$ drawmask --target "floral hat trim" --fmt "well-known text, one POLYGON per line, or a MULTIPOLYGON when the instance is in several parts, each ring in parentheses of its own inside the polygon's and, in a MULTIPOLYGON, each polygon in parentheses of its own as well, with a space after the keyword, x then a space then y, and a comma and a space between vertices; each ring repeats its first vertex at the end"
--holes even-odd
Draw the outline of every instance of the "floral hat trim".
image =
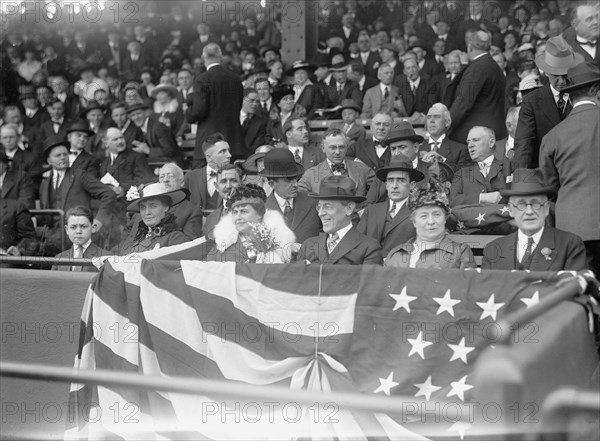
POLYGON ((409 194, 408 205, 409 210, 412 212, 421 207, 431 205, 436 205, 444 209, 448 213, 450 212, 449 201, 443 184, 434 178, 430 178, 429 182, 423 185, 419 185, 413 188, 409 194))

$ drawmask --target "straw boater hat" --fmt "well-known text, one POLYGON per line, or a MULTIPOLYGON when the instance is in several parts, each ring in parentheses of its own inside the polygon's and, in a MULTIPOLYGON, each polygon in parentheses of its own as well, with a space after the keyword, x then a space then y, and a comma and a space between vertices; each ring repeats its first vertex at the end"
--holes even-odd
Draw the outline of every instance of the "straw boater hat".
POLYGON ((286 148, 277 148, 265 154, 263 162, 264 168, 260 173, 260 175, 268 178, 296 178, 300 176, 304 173, 304 167, 300 164, 296 163, 294 156, 290 150, 286 148))
POLYGON ((418 182, 424 179, 424 174, 418 170, 413 167, 412 162, 409 158, 401 154, 393 157, 392 158, 389 165, 382 167, 376 170, 375 174, 381 181, 385 182, 387 178, 387 174, 392 171, 404 171, 408 173, 411 181, 418 182))
POLYGON ((538 195, 545 194, 550 196, 554 194, 555 190, 553 187, 546 185, 542 173, 540 169, 531 169, 519 168, 514 171, 510 189, 506 189, 500 190, 500 194, 504 197, 538 195))
POLYGON ((84 120, 79 120, 75 122, 74 122, 67 131, 67 135, 74 132, 81 132, 87 134, 88 136, 92 136, 96 134, 91 130, 89 128, 88 122, 84 120))
POLYGON ((562 36, 557 36, 547 39, 545 52, 541 53, 535 58, 535 62, 538 68, 544 72, 554 75, 566 75, 569 68, 585 61, 582 55, 573 51, 571 47, 562 36))
POLYGON ((132 202, 127 206, 127 211, 139 212, 140 208, 139 206, 141 202, 151 198, 162 197, 168 198, 169 202, 169 206, 177 205, 187 198, 186 192, 182 189, 180 189, 169 191, 163 183, 153 183, 144 187, 141 191, 140 197, 132 202))
POLYGON ((287 77, 288 76, 293 76, 296 71, 301 69, 307 71, 308 73, 312 73, 315 69, 316 67, 307 61, 305 60, 296 60, 292 65, 286 72, 287 77))
POLYGON ((424 137, 420 135, 416 134, 412 125, 408 122, 404 121, 400 121, 392 127, 386 141, 388 144, 390 143, 408 139, 409 140, 421 143, 424 139, 424 137))
POLYGON ((437 206, 442 208, 446 213, 450 213, 449 201, 444 186, 436 180, 432 179, 428 183, 412 188, 409 195, 408 204, 409 211, 413 212, 419 208, 426 206, 437 206))
POLYGON ((567 84, 568 85, 558 90, 561 92, 569 93, 569 92, 600 82, 600 70, 594 66, 585 63, 581 63, 570 68, 567 74, 567 84))
POLYGON ((157 86, 151 91, 151 96, 152 98, 156 98, 157 94, 160 92, 167 92, 170 96, 171 98, 175 98, 177 95, 178 91, 176 87, 171 85, 165 84, 161 84, 157 86))
POLYGON ((60 146, 64 146, 68 151, 70 147, 69 141, 64 138, 56 136, 50 136, 44 140, 43 145, 43 149, 42 156, 44 163, 53 148, 60 146))
POLYGON ((344 200, 353 201, 359 203, 367 199, 361 196, 356 196, 356 184, 352 179, 346 176, 341 176, 331 175, 323 178, 320 183, 319 193, 309 193, 309 196, 316 199, 333 200, 344 200))

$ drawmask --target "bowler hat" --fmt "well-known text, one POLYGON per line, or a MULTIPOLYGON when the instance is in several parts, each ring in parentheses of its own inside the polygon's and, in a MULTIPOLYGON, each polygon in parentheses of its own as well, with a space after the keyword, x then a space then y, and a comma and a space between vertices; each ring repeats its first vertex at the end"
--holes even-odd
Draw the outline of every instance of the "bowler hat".
POLYGON ((427 52, 429 51, 429 47, 428 46, 424 41, 420 39, 416 39, 409 47, 408 50, 411 50, 418 47, 419 48, 420 48, 427 52))
POLYGON ((309 193, 309 196, 316 199, 335 200, 345 200, 357 202, 357 203, 362 202, 367 198, 360 196, 356 196, 356 184, 352 179, 346 176, 340 176, 332 175, 323 178, 320 183, 319 193, 309 193))
POLYGON ((29 85, 19 86, 19 100, 23 100, 29 98, 37 98, 34 87, 29 85))
POLYGON ((341 101, 341 105, 340 110, 342 111, 345 109, 352 109, 360 113, 362 109, 361 109, 354 99, 344 99, 341 101))
POLYGON ((187 198, 187 194, 185 190, 181 189, 170 191, 167 188, 163 183, 153 183, 144 187, 141 191, 141 197, 130 203, 127 207, 127 211, 139 211, 139 206, 141 202, 154 197, 158 197, 167 196, 171 201, 170 206, 177 205, 187 198))
POLYGON ((509 189, 500 190, 500 194, 505 197, 516 196, 539 195, 543 194, 552 195, 556 192, 553 187, 546 185, 542 173, 540 169, 531 169, 519 168, 514 171, 511 185, 509 189))
POLYGON ((81 110, 81 115, 84 119, 90 111, 98 109, 104 111, 104 106, 101 105, 98 101, 92 100, 90 101, 89 101, 87 106, 81 110))
POLYGON ((570 68, 569 69, 567 75, 567 86, 559 89, 560 92, 564 92, 566 93, 600 82, 600 70, 594 66, 587 63, 581 63, 570 68))
POLYGON ((380 46, 380 50, 386 49, 391 51, 395 53, 398 53, 398 51, 397 47, 390 43, 385 43, 380 46))
POLYGON ((389 134, 387 139, 387 143, 395 142, 408 139, 408 140, 415 141, 420 143, 423 142, 424 138, 423 136, 416 134, 412 125, 408 122, 404 121, 400 121, 392 127, 389 134))
POLYGON ((73 123, 69 128, 66 133, 69 134, 73 132, 81 132, 85 133, 89 136, 93 136, 95 133, 91 130, 89 128, 88 122, 84 120, 78 120, 73 123))
POLYGON ((144 102, 137 102, 133 104, 127 106, 126 112, 129 113, 131 113, 137 110, 145 110, 149 108, 148 104, 147 104, 144 102))
POLYGON ((264 57, 267 52, 271 51, 275 53, 279 56, 280 56, 280 52, 279 48, 276 47, 271 45, 266 45, 259 48, 259 50, 260 56, 264 58, 264 57))
POLYGON ((387 174, 392 171, 404 171, 408 173, 411 181, 418 182, 424 179, 424 174, 418 170, 414 168, 412 162, 409 158, 404 155, 400 154, 392 157, 389 165, 380 168, 376 170, 375 174, 381 181, 385 182, 387 178, 387 174))
POLYGON ((81 75, 83 72, 88 71, 93 71, 97 70, 98 66, 97 64, 91 63, 84 63, 78 70, 78 75, 81 75))
POLYGON ((296 71, 301 69, 311 73, 315 70, 316 67, 307 61, 305 60, 298 60, 294 62, 293 62, 292 66, 287 70, 286 71, 286 75, 289 76, 293 76, 296 71))
POLYGON ((68 140, 64 138, 57 136, 50 136, 44 140, 43 144, 43 148, 42 157, 45 162, 49 154, 53 148, 60 146, 64 146, 68 151, 70 146, 68 140))
POLYGON ((544 72, 554 75, 566 75, 570 67, 581 63, 585 60, 582 55, 573 51, 571 47, 561 35, 547 39, 545 52, 541 53, 535 58, 535 62, 538 68, 544 72))
POLYGON ((301 176, 304 172, 304 166, 295 162, 294 156, 290 150, 286 148, 275 148, 275 149, 265 154, 263 163, 264 168, 259 174, 268 178, 293 178, 301 176))
POLYGON ((274 103, 278 103, 282 98, 288 95, 294 95, 294 89, 289 85, 283 85, 281 86, 276 88, 272 93, 272 98, 274 103))

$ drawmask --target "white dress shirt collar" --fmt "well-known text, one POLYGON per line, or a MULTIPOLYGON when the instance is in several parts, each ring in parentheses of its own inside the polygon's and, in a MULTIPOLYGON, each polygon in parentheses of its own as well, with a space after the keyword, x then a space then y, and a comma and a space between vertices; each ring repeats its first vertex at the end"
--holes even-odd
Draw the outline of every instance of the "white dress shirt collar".
POLYGON ((391 212, 392 204, 396 203, 396 208, 393 214, 393 216, 397 215, 400 210, 404 205, 408 199, 408 197, 407 197, 403 199, 403 200, 395 202, 390 199, 389 200, 389 208, 390 214, 392 214, 391 212))
MULTIPOLYGON (((519 262, 521 262, 527 248, 528 239, 530 236, 528 236, 519 229, 517 235, 518 235, 517 252, 517 258, 519 262)), ((531 252, 533 252, 538 245, 541 239, 544 230, 543 226, 542 229, 536 233, 531 236, 532 237, 534 241, 531 252)))
MULTIPOLYGON (((350 221, 349 225, 346 226, 342 228, 336 232, 338 236, 338 240, 337 245, 339 245, 339 244, 343 238, 349 231, 352 227, 352 223, 350 221)), ((331 236, 331 234, 328 235, 331 236)))
POLYGON ((220 63, 212 63, 207 66, 207 71, 213 67, 216 66, 220 65, 220 63))
POLYGON ((284 212, 286 204, 286 201, 289 201, 291 209, 292 208, 293 208, 294 199, 292 198, 286 199, 281 197, 276 193, 278 192, 273 192, 273 193, 278 204, 282 212, 284 212))
POLYGON ((434 140, 430 135, 428 143, 431 145, 432 144, 438 143, 438 148, 442 146, 441 145, 446 136, 444 132, 437 140, 434 140))

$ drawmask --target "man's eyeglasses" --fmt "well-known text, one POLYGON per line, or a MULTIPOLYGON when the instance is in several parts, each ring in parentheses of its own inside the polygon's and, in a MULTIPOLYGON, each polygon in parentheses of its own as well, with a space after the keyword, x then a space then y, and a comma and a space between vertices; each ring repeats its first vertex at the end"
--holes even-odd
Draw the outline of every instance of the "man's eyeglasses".
POLYGON ((548 203, 548 201, 542 203, 537 201, 533 201, 535 202, 528 203, 524 202, 520 202, 517 204, 510 203, 510 205, 520 211, 525 211, 527 208, 527 206, 531 206, 532 209, 536 211, 540 209, 548 203))

